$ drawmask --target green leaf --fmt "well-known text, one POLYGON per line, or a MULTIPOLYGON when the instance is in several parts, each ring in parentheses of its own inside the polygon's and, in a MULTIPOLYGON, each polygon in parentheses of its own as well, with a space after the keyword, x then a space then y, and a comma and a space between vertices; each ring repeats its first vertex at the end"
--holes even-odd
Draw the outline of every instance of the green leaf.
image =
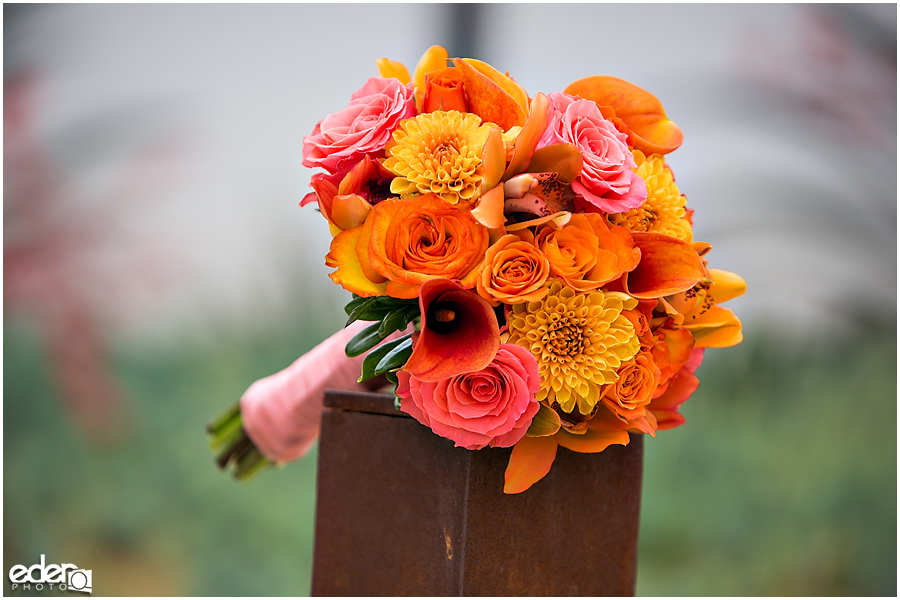
POLYGON ((391 311, 382 318, 378 333, 384 337, 386 337, 395 331, 405 329, 410 320, 411 316, 409 307, 402 307, 391 311))
MULTIPOLYGON (((395 310, 404 309, 414 315, 418 313, 418 301, 414 299, 399 299, 387 296, 377 296, 363 299, 355 299, 344 308, 349 316, 347 326, 356 320, 373 321, 381 321, 395 310)), ((410 317, 406 317, 408 322, 410 317)))
POLYGON ((554 435, 560 429, 561 423, 559 415, 552 409, 541 403, 539 411, 534 417, 526 433, 530 437, 544 437, 554 435))
POLYGON ((362 373, 359 382, 369 379, 379 374, 376 370, 377 365, 388 353, 404 341, 411 338, 411 333, 407 335, 383 344, 372 350, 365 358, 362 365, 362 373))
POLYGON ((380 323, 376 322, 363 329, 352 338, 346 345, 345 352, 348 357, 355 357, 370 349, 379 343, 385 336, 379 335, 379 331, 380 323))
POLYGON ((375 368, 375 375, 401 368, 408 360, 412 352, 412 342, 410 333, 409 337, 405 336, 401 343, 397 345, 393 348, 380 360, 375 368))
POLYGON ((345 311, 348 315, 348 320, 345 325, 345 327, 358 320, 369 320, 373 321, 381 319, 375 318, 366 318, 371 310, 369 310, 377 304, 378 297, 372 297, 368 298, 356 298, 345 306, 345 311))

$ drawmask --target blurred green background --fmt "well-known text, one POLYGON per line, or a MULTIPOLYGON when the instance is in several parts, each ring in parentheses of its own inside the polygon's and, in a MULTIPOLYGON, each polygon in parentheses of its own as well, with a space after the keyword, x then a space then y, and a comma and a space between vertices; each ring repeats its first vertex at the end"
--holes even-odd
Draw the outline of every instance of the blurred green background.
POLYGON ((896 5, 535 4, 231 5, 4 5, 3 565, 70 562, 93 571, 94 595, 300 595, 310 593, 316 454, 242 484, 216 469, 205 440, 204 424, 239 398, 252 381, 280 370, 340 327, 347 294, 329 281, 323 261, 331 237, 313 207, 297 208, 313 172, 300 167, 302 138, 325 116, 342 108, 385 56, 412 66, 430 44, 443 44, 453 56, 475 56, 510 74, 531 94, 560 90, 580 77, 604 73, 630 80, 655 94, 685 133, 685 144, 667 159, 694 215, 695 239, 712 243, 711 265, 745 277, 749 293, 728 303, 744 322, 745 341, 738 347, 709 351, 699 371, 700 388, 683 409, 688 424, 647 440, 637 590, 643 596, 897 595, 897 172, 896 5))
MULTIPOLYGON (((178 340, 153 352, 118 347, 113 367, 127 389, 130 426, 114 450, 92 446, 68 423, 49 380, 43 351, 29 325, 7 321, 4 333, 4 564, 32 564, 41 553, 92 567, 97 595, 294 595, 309 594, 315 495, 316 453, 278 471, 265 472, 252 481, 239 484, 214 468, 202 434, 204 422, 245 389, 247 382, 281 368, 327 334, 328 319, 305 321, 254 334, 221 332, 213 338, 178 340)), ((791 347, 775 337, 753 331, 740 347, 709 351, 700 372, 701 386, 684 408, 688 424, 647 440, 637 588, 638 595, 851 595, 896 595, 896 554, 896 335, 891 323, 846 338, 791 347)))

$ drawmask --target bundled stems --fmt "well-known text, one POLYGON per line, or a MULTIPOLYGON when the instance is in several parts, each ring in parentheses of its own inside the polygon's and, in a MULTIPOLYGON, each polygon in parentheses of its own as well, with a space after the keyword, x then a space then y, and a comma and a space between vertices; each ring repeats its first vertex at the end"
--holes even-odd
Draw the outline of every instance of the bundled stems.
POLYGON ((274 465, 272 461, 261 454, 243 428, 240 405, 238 401, 218 417, 209 422, 207 426, 210 448, 216 455, 216 462, 220 469, 228 469, 237 480, 248 480, 261 470, 274 465))

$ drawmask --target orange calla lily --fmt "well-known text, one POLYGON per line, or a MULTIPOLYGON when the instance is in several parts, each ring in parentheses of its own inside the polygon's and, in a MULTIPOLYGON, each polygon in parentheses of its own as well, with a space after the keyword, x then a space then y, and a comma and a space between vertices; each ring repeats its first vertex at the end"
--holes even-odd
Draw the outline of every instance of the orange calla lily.
POLYGON ((469 105, 469 111, 481 117, 483 121, 493 123, 499 126, 505 131, 515 126, 522 126, 526 121, 528 110, 527 93, 508 77, 484 63, 470 59, 453 58, 452 62, 462 76, 469 105))
POLYGON ((421 332, 415 342, 412 354, 403 369, 421 381, 438 381, 463 373, 481 370, 489 365, 496 355, 500 345, 499 327, 495 313, 489 304, 477 295, 467 291, 457 283, 446 279, 434 279, 423 284, 420 289, 419 300, 421 318, 421 332))
MULTIPOLYGON (((594 101, 603 111, 604 107, 612 108, 617 118, 625 125, 629 145, 649 155, 655 153, 664 155, 677 149, 682 144, 683 134, 676 124, 668 119, 661 103, 657 98, 645 90, 627 81, 612 76, 591 76, 579 80, 569 85, 564 91, 568 94, 594 101)), ((603 113, 608 119, 610 115, 608 110, 603 113)))
POLYGON ((707 272, 701 258, 690 244, 670 236, 663 234, 644 232, 631 232, 635 246, 641 250, 641 259, 637 267, 627 275, 625 282, 626 292, 632 296, 642 299, 659 298, 688 290, 706 277, 707 272))

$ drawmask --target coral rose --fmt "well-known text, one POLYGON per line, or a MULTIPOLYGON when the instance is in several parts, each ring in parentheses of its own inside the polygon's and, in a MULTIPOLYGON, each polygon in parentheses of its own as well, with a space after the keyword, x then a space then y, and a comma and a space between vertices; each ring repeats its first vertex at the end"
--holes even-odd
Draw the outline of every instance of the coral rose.
POLYGON ((602 285, 619 277, 624 273, 634 270, 639 264, 641 253, 635 248, 631 233, 619 226, 609 227, 601 215, 594 213, 573 214, 566 225, 558 227, 551 222, 541 227, 536 235, 535 244, 548 259, 551 273, 577 291, 598 290, 602 285))
POLYGON ((340 233, 333 240, 325 264, 339 269, 329 276, 345 289, 361 296, 388 295, 399 298, 416 298, 423 283, 438 278, 458 280, 465 289, 475 288, 479 266, 489 243, 488 230, 474 219, 468 211, 454 207, 432 193, 410 199, 385 200, 373 207, 363 225, 340 233))
POLYGON ((644 351, 637 354, 635 358, 622 366, 618 371, 618 379, 604 390, 602 400, 604 404, 624 421, 634 419, 645 415, 647 406, 651 401, 658 384, 660 376, 660 371, 649 352, 644 351))
POLYGON ((423 99, 423 112, 430 112, 438 110, 447 111, 455 110, 464 113, 469 111, 461 75, 457 68, 446 68, 439 71, 431 73, 425 75, 426 86, 423 99))
POLYGON ((401 409, 438 434, 455 442, 456 446, 471 450, 480 449, 489 445, 493 447, 510 447, 516 444, 525 434, 540 406, 535 399, 535 392, 540 388, 540 378, 536 361, 528 350, 512 344, 502 344, 492 362, 484 369, 455 376, 435 382, 423 382, 403 371, 398 372, 399 383, 397 393, 401 400, 401 409))
POLYGON ((582 153, 583 165, 581 172, 572 184, 572 189, 585 200, 584 206, 575 206, 580 210, 586 209, 601 210, 608 213, 618 213, 639 207, 647 199, 647 189, 644 180, 633 171, 637 166, 627 144, 627 136, 617 130, 615 126, 603 116, 595 103, 558 92, 549 93, 548 124, 537 146, 538 149, 552 144, 567 143, 575 145, 582 153))
POLYGON ((310 168, 321 167, 333 175, 340 173, 359 161, 365 155, 380 153, 402 120, 415 116, 416 112, 413 90, 396 79, 371 77, 362 88, 353 94, 347 107, 317 123, 311 135, 303 138, 303 165, 310 168))
POLYGON ((514 304, 541 300, 547 293, 544 283, 549 275, 549 263, 546 257, 532 244, 515 235, 510 234, 502 237, 488 248, 480 276, 477 281, 477 293, 496 307, 499 303, 514 304))

